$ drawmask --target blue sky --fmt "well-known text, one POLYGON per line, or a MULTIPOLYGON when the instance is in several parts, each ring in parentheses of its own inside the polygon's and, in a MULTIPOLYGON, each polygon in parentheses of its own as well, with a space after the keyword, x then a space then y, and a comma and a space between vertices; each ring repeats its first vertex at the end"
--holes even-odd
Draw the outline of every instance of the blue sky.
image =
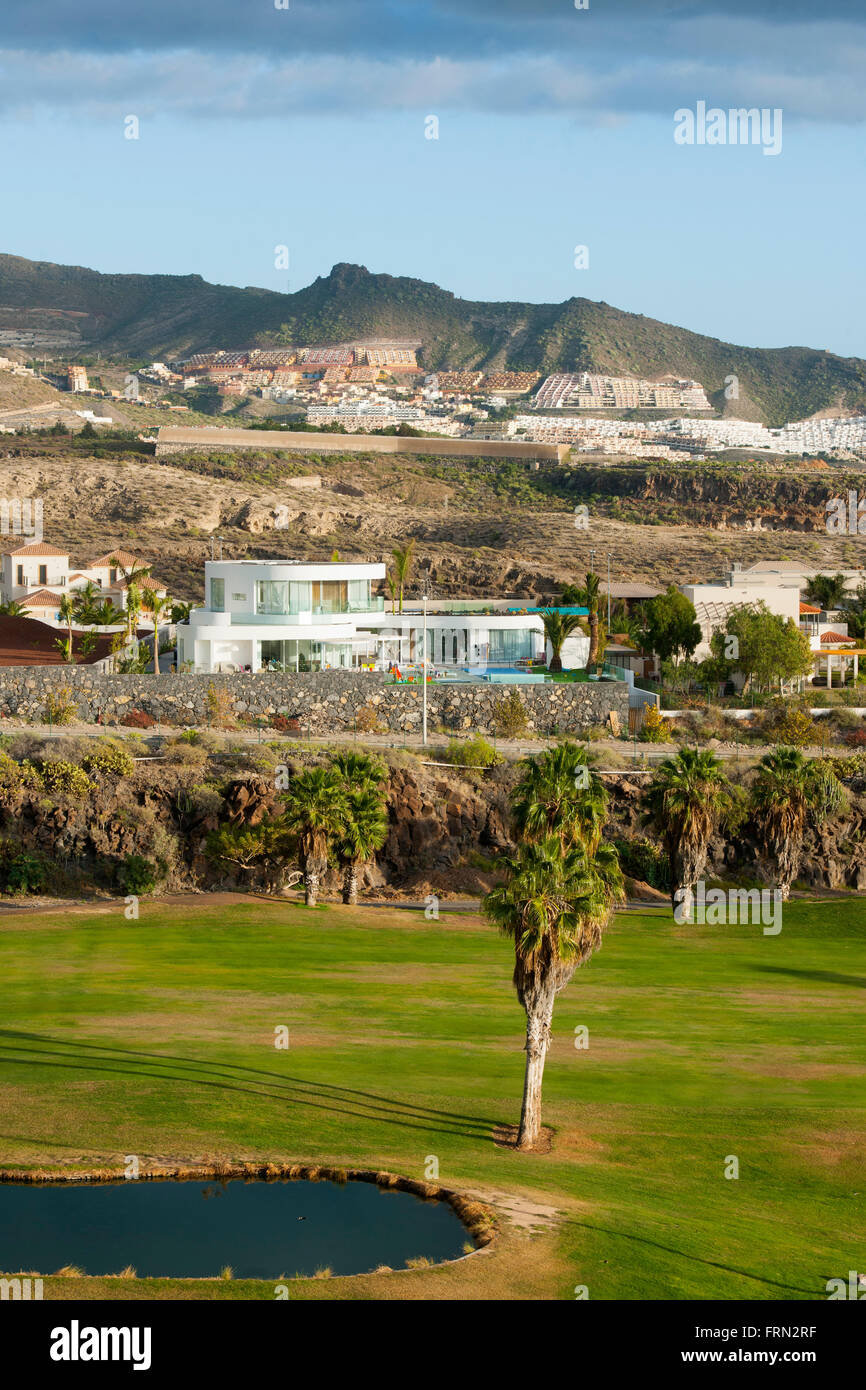
POLYGON ((157 0, 134 10, 102 0, 42 4, 5 0, 0 25, 0 132, 7 197, 0 250, 108 271, 197 273, 217 282, 298 289, 342 260, 434 281, 466 298, 557 301, 579 294, 738 342, 766 346, 798 343, 866 357, 862 285, 866 7, 846 0, 812 2, 595 0, 582 12, 567 0, 436 0, 405 4, 379 0, 293 1, 279 11, 271 0, 216 0, 204 7, 157 0), (776 158, 753 146, 679 146, 673 141, 674 111, 697 104, 782 108, 784 145, 776 158), (274 269, 274 247, 289 246, 290 271, 274 269), (574 246, 589 246, 589 270, 574 267, 574 246), (126 116, 140 122, 138 140, 124 139, 126 116), (425 140, 425 119, 437 116, 439 139, 425 140))

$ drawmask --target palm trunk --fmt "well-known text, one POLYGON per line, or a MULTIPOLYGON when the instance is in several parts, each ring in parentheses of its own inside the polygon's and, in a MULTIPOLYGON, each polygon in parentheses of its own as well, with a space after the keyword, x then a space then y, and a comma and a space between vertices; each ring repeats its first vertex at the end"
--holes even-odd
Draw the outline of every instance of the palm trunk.
POLYGON ((554 990, 551 986, 538 994, 527 1006, 525 1081, 517 1146, 518 1150, 531 1150, 536 1147, 541 1133, 541 1117, 542 1083, 546 1054, 550 1044, 550 1028, 554 1004, 554 990))
POLYGON ((158 621, 156 617, 154 619, 154 674, 158 674, 159 670, 159 642, 158 621))
POLYGON ((343 903, 349 905, 355 905, 358 901, 358 867, 355 863, 351 863, 345 866, 343 885, 343 903))
POLYGON ((305 885, 305 904, 309 907, 315 907, 317 903, 319 876, 315 871, 308 871, 305 875, 304 883, 305 885))
POLYGON ((552 652, 551 659, 548 667, 549 673, 562 672, 561 649, 554 649, 552 652))
POLYGON ((596 611, 595 615, 591 613, 589 617, 590 635, 590 643, 587 664, 588 667, 596 663, 599 643, 598 620, 598 615, 596 611))

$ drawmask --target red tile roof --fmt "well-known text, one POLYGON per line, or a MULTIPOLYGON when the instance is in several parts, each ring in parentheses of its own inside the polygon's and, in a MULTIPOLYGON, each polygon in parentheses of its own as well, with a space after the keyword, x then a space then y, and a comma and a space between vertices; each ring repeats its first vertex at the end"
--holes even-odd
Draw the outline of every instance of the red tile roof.
POLYGON ((127 568, 147 566, 147 562, 140 557, 122 549, 108 552, 90 565, 90 569, 118 566, 127 568))
POLYGON ((69 554, 68 550, 63 550, 44 542, 34 542, 19 547, 6 553, 15 556, 24 556, 65 557, 69 554))
POLYGON ((846 635, 831 630, 826 632, 821 635, 820 640, 821 644, 833 645, 841 643, 853 643, 857 640, 846 635))
POLYGON ((18 601, 23 608, 38 607, 55 607, 59 605, 62 596, 45 589, 40 589, 31 592, 18 601))
POLYGON ((820 607, 814 606, 801 601, 799 607, 800 614, 818 614, 822 611, 820 607))

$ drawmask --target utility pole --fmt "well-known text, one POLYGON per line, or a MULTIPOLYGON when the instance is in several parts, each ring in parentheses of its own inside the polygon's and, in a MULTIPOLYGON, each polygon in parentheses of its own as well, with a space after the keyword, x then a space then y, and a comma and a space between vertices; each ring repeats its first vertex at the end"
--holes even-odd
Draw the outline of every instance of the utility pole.
POLYGON ((422 696, 422 743, 426 748, 427 742, 427 674, 426 670, 427 662, 427 595, 426 588, 423 597, 423 654, 422 683, 423 687, 422 696))

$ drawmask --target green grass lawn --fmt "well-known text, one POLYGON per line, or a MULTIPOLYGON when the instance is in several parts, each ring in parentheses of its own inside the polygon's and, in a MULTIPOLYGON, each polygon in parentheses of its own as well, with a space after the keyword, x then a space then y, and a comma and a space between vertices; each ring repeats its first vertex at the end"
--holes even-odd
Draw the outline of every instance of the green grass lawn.
MULTIPOLYGON (((866 909, 854 899, 786 906, 783 933, 765 938, 758 927, 680 927, 660 914, 618 915, 600 951, 558 1000, 545 1083, 545 1122, 555 1130, 551 1153, 525 1156, 492 1143, 491 1130, 518 1119, 523 1074, 523 1015, 512 990, 510 946, 476 917, 330 907, 315 910, 249 899, 216 906, 143 904, 139 922, 126 922, 121 909, 4 917, 0 923, 0 1159, 4 1166, 92 1168, 140 1154, 143 1167, 170 1159, 226 1158, 313 1161, 384 1168, 423 1178, 428 1155, 438 1156, 440 1182, 486 1196, 501 1213, 501 1235, 490 1249, 453 1266, 360 1278, 298 1281, 292 1297, 574 1297, 575 1285, 587 1285, 590 1298, 824 1298, 826 1280, 864 1266, 866 909), (289 1051, 273 1047, 277 1025, 290 1027, 289 1051), (529 1226, 519 1210, 526 1205, 548 1209, 529 1226), (574 1048, 574 1029, 588 1027, 589 1049, 574 1048), (739 1179, 723 1176, 730 1155, 739 1159, 739 1179)), ((271 1283, 53 1279, 46 1297, 274 1297, 271 1283)))

